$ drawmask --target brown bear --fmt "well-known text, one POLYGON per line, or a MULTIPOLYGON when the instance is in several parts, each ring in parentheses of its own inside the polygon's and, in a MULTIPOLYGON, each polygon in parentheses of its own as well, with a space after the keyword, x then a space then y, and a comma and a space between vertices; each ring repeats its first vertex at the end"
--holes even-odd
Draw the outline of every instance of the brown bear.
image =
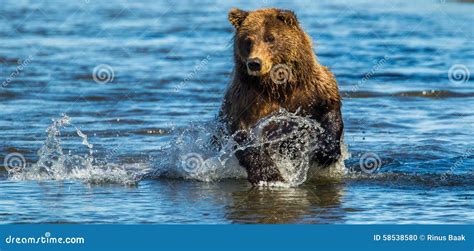
MULTIPOLYGON (((328 68, 319 64, 313 51, 311 39, 302 29, 295 14, 291 11, 272 8, 253 11, 246 11, 234 8, 228 13, 228 19, 235 29, 234 41, 234 61, 235 65, 232 81, 225 95, 222 107, 218 117, 226 124, 228 134, 233 135, 238 143, 245 142, 245 134, 261 119, 283 109, 312 119, 319 124, 323 132, 315 137, 313 144, 320 146, 311 156, 311 160, 321 166, 326 167, 338 160, 341 155, 341 143, 343 131, 343 124, 341 112, 341 99, 335 78, 328 68)), ((246 168, 249 181, 254 184, 264 181, 284 181, 279 171, 265 147, 249 147, 238 150, 235 154, 241 165, 246 168)), ((286 145, 297 144, 297 139, 289 139, 286 145)))

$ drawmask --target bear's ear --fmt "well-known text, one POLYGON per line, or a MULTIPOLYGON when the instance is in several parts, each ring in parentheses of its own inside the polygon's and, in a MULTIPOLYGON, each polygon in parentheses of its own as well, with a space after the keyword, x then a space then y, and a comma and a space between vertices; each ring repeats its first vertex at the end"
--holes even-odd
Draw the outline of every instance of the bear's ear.
POLYGON ((239 28, 249 13, 246 11, 241 10, 237 8, 232 8, 229 13, 228 15, 228 19, 232 25, 236 28, 239 28))
POLYGON ((282 21, 286 24, 292 27, 296 27, 299 24, 296 16, 293 11, 285 10, 280 10, 278 14, 277 13, 277 18, 282 21))

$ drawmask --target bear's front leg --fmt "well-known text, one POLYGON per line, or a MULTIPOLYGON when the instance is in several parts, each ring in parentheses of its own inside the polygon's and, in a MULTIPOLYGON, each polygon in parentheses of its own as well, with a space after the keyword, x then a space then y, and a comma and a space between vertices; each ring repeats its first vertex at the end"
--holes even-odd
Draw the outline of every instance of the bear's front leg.
POLYGON ((316 135, 316 146, 314 154, 313 152, 312 160, 324 167, 326 167, 334 163, 340 159, 341 155, 341 144, 343 129, 343 122, 340 110, 333 110, 321 116, 320 121, 321 126, 324 130, 323 134, 316 135))
POLYGON ((235 154, 240 164, 246 168, 249 182, 250 182, 254 185, 258 184, 261 181, 267 182, 280 181, 284 181, 278 169, 274 163, 270 156, 263 146, 259 146, 257 147, 249 147, 242 150, 238 150, 235 154))

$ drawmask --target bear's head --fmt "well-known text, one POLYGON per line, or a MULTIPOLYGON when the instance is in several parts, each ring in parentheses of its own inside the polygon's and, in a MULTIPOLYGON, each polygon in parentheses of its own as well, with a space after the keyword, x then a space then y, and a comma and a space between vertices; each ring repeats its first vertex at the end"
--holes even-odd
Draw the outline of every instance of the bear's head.
POLYGON ((275 66, 280 66, 292 68, 295 62, 301 62, 306 59, 312 60, 313 54, 311 41, 308 35, 304 32, 300 26, 297 18, 292 11, 277 9, 264 9, 253 11, 246 11, 234 8, 228 13, 228 18, 231 24, 235 27, 234 46, 234 54, 237 67, 241 67, 242 72, 246 72, 250 76, 255 76, 260 77, 269 75, 275 66))

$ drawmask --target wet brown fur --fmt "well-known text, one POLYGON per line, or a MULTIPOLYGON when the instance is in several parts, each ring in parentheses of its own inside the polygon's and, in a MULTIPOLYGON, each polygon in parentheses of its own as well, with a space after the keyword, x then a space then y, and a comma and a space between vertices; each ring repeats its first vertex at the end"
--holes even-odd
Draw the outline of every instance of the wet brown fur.
MULTIPOLYGON (((260 119, 273 113, 283 108, 290 112, 298 112, 303 116, 309 116, 317 120, 328 133, 325 141, 335 142, 339 150, 332 149, 330 153, 323 153, 320 162, 328 163, 339 157, 340 151, 339 143, 342 136, 341 101, 336 80, 328 68, 319 64, 313 51, 311 39, 301 28, 295 15, 291 11, 276 9, 264 9, 248 12, 233 8, 229 13, 229 20, 236 30, 234 38, 234 66, 233 79, 225 96, 220 115, 227 125, 230 134, 240 130, 246 131, 257 123, 260 119), (277 84, 271 79, 271 68, 279 64, 284 64, 291 69, 288 79, 285 83, 277 84), (247 72, 246 59, 258 56, 262 62, 262 69, 258 76, 251 75, 247 72), (328 161, 325 156, 335 151, 335 155, 328 161)), ((236 154, 242 164, 246 167, 248 172, 256 172, 255 176, 249 173, 251 183, 261 180, 279 180, 278 175, 268 175, 260 170, 273 163, 267 159, 262 160, 261 153, 236 154)))
MULTIPOLYGON (((234 60, 235 66, 233 80, 225 96, 223 108, 231 133, 241 129, 245 130, 252 126, 260 119, 282 108, 294 113, 299 107, 303 113, 319 105, 334 107, 340 107, 340 97, 336 80, 328 68, 319 64, 313 52, 311 39, 301 28, 298 23, 288 25, 276 18, 282 10, 274 9, 263 9, 249 12, 241 24, 236 27, 236 33, 234 39, 234 60), (262 32, 266 25, 274 25, 275 43, 282 43, 269 49, 264 58, 263 62, 270 61, 272 65, 285 64, 291 69, 291 76, 286 85, 276 85, 272 80, 269 73, 259 77, 249 76, 246 72, 246 66, 239 48, 242 37, 255 32, 262 32)), ((233 9, 229 14, 230 23, 239 24, 234 15, 238 10, 233 9)), ((285 11, 292 15, 292 12, 285 11)))

